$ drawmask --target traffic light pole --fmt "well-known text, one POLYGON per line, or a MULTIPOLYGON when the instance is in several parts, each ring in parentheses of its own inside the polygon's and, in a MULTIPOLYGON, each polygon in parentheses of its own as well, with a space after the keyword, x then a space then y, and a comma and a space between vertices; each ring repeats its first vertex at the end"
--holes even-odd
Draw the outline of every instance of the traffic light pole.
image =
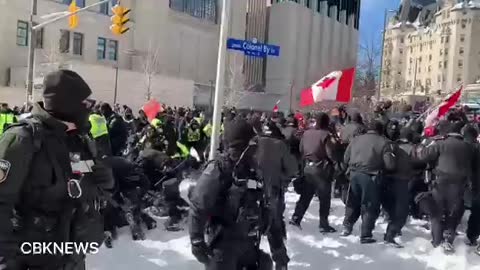
POLYGON ((220 31, 219 40, 218 54, 217 65, 215 93, 212 134, 211 139, 209 156, 209 160, 215 159, 216 153, 219 146, 219 142, 221 123, 221 114, 223 105, 224 91, 225 62, 226 54, 226 43, 228 31, 230 10, 230 0, 223 0, 220 31))
POLYGON ((42 28, 51 23, 55 22, 91 8, 103 4, 108 3, 110 0, 101 1, 77 10, 76 12, 66 12, 63 14, 54 18, 33 26, 34 18, 37 14, 37 0, 32 0, 32 5, 30 17, 29 49, 27 69, 27 86, 26 101, 29 102, 32 96, 33 92, 34 65, 35 61, 35 41, 36 31, 42 28))
POLYGON ((34 18, 37 14, 37 0, 32 0, 31 5, 31 11, 29 23, 30 24, 30 28, 28 48, 28 54, 27 77, 27 89, 26 100, 27 104, 30 100, 30 97, 32 97, 33 91, 34 64, 35 52, 35 40, 36 40, 35 36, 35 31, 33 28, 34 18))

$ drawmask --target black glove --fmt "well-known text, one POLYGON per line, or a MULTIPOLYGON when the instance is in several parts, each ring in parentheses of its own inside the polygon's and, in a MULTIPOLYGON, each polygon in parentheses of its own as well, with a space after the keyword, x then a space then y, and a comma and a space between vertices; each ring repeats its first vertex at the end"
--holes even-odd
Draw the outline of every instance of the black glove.
POLYGON ((200 263, 204 264, 208 264, 212 255, 211 251, 207 246, 204 240, 193 240, 191 241, 192 247, 192 253, 200 263))
POLYGON ((114 182, 115 184, 113 173, 111 168, 99 162, 92 167, 93 177, 95 181, 95 184, 99 186, 104 189, 112 189, 114 186, 114 182))

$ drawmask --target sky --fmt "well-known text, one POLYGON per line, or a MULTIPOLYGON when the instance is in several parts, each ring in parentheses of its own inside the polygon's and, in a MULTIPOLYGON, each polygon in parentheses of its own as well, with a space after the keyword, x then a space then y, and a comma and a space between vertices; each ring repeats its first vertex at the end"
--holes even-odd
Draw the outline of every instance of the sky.
MULTIPOLYGON (((383 26, 384 22, 384 13, 385 9, 398 9, 400 0, 362 0, 361 4, 360 25, 360 43, 370 42, 372 38, 378 40, 378 44, 381 44, 383 26)), ((392 13, 388 16, 390 16, 394 13, 392 13)))

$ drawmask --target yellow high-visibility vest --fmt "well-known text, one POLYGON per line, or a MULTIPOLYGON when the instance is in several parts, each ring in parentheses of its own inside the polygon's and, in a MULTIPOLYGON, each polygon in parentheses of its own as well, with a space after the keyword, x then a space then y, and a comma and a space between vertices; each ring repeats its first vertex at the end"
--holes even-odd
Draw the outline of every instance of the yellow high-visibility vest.
MULTIPOLYGON (((203 129, 204 134, 205 133, 207 137, 211 137, 213 127, 211 123, 207 124, 203 129)), ((222 124, 220 128, 220 134, 223 134, 224 130, 224 125, 222 124)))
POLYGON ((207 137, 211 137, 212 131, 212 126, 209 122, 203 129, 203 131, 207 137))
POLYGON ((89 121, 91 125, 90 133, 91 133, 93 138, 95 139, 104 135, 108 135, 108 131, 106 119, 102 116, 98 114, 91 114, 89 117, 89 121))
POLYGON ((3 134, 5 126, 9 124, 13 124, 15 121, 15 115, 12 113, 0 113, 0 135, 3 134))
POLYGON ((189 156, 190 155, 190 151, 189 151, 188 147, 187 147, 183 144, 177 141, 176 144, 180 151, 180 157, 185 158, 189 156))
POLYGON ((197 121, 198 124, 199 122, 200 126, 203 122, 205 120, 201 117, 195 117, 194 120, 197 121))
POLYGON ((189 143, 190 142, 196 142, 200 140, 200 135, 201 137, 200 130, 198 129, 194 130, 190 128, 189 127, 187 135, 189 143))
POLYGON ((160 119, 156 118, 155 118, 151 121, 151 125, 156 128, 158 128, 162 125, 162 121, 160 119))

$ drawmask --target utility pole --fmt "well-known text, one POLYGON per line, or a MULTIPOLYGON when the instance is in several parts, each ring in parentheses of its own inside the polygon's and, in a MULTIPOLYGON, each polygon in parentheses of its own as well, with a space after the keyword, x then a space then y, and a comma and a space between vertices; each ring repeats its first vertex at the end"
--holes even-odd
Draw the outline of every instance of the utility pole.
POLYGON ((115 80, 114 97, 114 102, 112 103, 116 104, 117 102, 117 98, 118 82, 118 76, 119 70, 118 63, 115 67, 115 80))
POLYGON ((27 76, 27 87, 26 102, 29 102, 33 94, 34 65, 35 61, 36 33, 33 28, 34 18, 37 14, 37 0, 31 0, 31 12, 29 22, 29 36, 28 53, 27 76))
POLYGON ((417 63, 418 59, 416 57, 415 61, 415 65, 414 78, 413 87, 412 94, 414 97, 416 93, 417 79, 417 63))
POLYGON ((212 80, 210 80, 210 84, 209 99, 209 114, 212 113, 213 115, 213 99, 212 101, 214 90, 214 81, 212 80))
POLYGON ((213 119, 213 123, 211 139, 209 156, 209 160, 214 160, 216 155, 217 150, 219 145, 219 141, 221 121, 221 113, 223 105, 224 91, 225 62, 226 54, 226 43, 228 31, 230 10, 230 0, 223 0, 222 7, 221 23, 220 30, 218 52, 215 93, 215 97, 213 119))

